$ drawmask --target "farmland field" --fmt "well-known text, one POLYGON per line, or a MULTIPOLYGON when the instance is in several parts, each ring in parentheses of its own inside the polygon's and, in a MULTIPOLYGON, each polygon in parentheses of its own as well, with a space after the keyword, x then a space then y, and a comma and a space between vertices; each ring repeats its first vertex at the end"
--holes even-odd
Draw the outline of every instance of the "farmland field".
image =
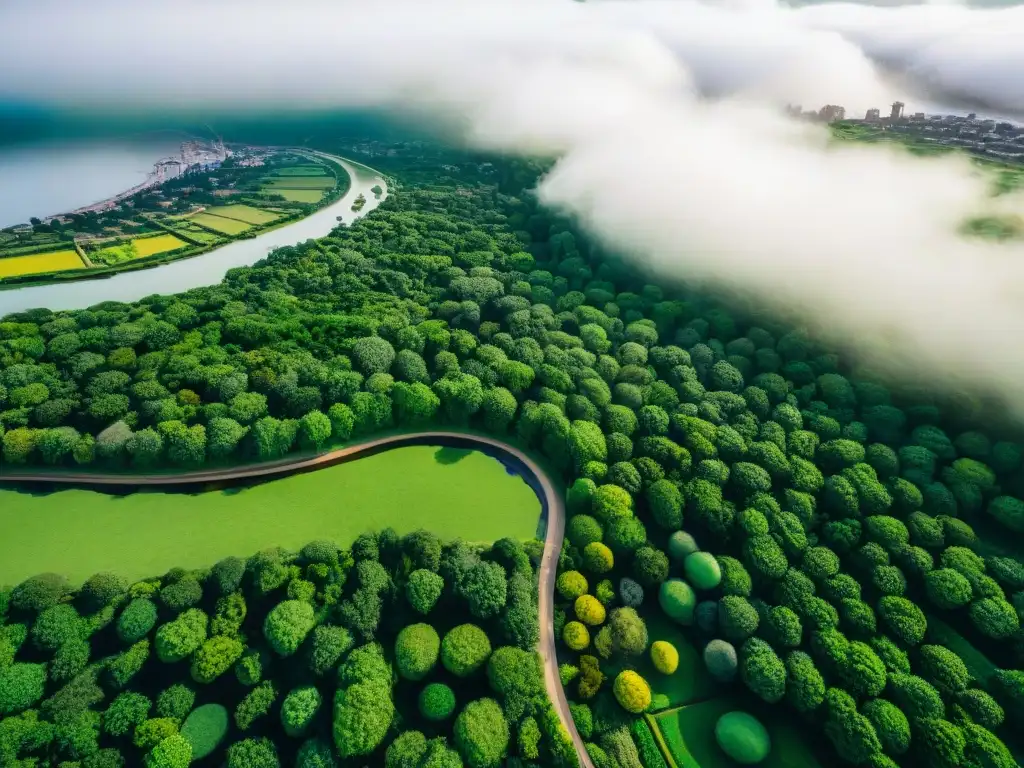
POLYGON ((299 176, 282 179, 275 179, 269 182, 265 187, 273 189, 281 188, 298 189, 327 189, 335 187, 335 180, 333 176, 311 176, 297 177, 299 176))
POLYGON ((0 584, 16 584, 32 574, 48 571, 60 572, 77 582, 100 570, 113 570, 131 579, 162 573, 172 567, 199 568, 229 555, 246 555, 271 546, 298 548, 314 539, 331 539, 344 546, 362 532, 392 526, 401 534, 424 527, 444 538, 460 537, 469 541, 492 541, 506 536, 523 539, 535 536, 541 504, 524 480, 508 473, 499 461, 478 452, 415 446, 400 448, 336 466, 239 489, 193 494, 141 492, 122 497, 89 490, 66 490, 43 494, 0 489, 0 584))
POLYGON ((292 202, 311 203, 316 203, 320 201, 323 196, 322 190, 314 189, 287 189, 264 187, 262 191, 267 193, 278 194, 282 196, 287 200, 292 202))
POLYGON ((278 177, 315 176, 319 176, 326 175, 327 172, 325 167, 320 165, 302 165, 278 169, 272 172, 271 176, 278 177))
POLYGON ((62 250, 22 256, 14 256, 0 259, 0 278, 84 268, 86 268, 75 250, 62 250))
POLYGON ((228 218, 255 225, 267 224, 277 220, 279 216, 250 206, 235 204, 236 205, 218 206, 206 209, 206 213, 217 216, 228 218))
MULTIPOLYGON (((714 732, 716 721, 725 713, 738 710, 745 711, 740 703, 726 696, 656 714, 655 720, 679 768, 739 768, 739 764, 728 758, 717 744, 714 732)), ((820 764, 797 730, 787 719, 783 711, 778 717, 770 719, 760 718, 771 736, 771 751, 765 760, 758 764, 764 768, 820 768, 820 764)))
POLYGON ((177 223, 172 228, 178 232, 204 244, 211 244, 224 240, 223 236, 218 235, 203 229, 196 225, 190 225, 183 222, 177 223))
POLYGON ((225 218, 204 212, 190 217, 190 221, 200 224, 213 230, 219 232, 229 235, 235 235, 240 234, 250 229, 252 225, 233 219, 225 218))
POLYGON ((188 246, 187 243, 170 234, 164 234, 152 237, 142 238, 137 238, 132 241, 138 253, 138 258, 149 256, 174 250, 188 246))

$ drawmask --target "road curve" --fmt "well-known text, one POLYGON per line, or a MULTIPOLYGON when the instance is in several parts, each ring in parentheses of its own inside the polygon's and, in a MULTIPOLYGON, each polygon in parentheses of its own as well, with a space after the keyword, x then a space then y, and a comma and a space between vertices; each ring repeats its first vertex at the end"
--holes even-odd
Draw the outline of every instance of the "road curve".
POLYGON ((323 468, 397 447, 428 444, 472 448, 500 457, 512 459, 540 500, 546 520, 546 532, 538 579, 538 608, 540 635, 537 649, 542 659, 546 689, 563 725, 574 742, 582 768, 594 767, 572 718, 559 674, 553 623, 555 581, 565 528, 565 502, 543 469, 523 451, 499 439, 462 432, 437 430, 379 437, 307 458, 284 459, 239 467, 161 475, 105 474, 82 472, 12 472, 0 467, 0 483, 33 482, 114 487, 151 486, 184 486, 252 479, 269 479, 323 468))

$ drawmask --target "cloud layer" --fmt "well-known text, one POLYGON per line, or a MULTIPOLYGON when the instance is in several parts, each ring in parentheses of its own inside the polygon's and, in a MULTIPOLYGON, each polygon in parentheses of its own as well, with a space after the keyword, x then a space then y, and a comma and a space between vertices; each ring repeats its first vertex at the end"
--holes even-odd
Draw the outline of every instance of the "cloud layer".
POLYGON ((611 0, 583 4, 559 0, 439 0, 429 3, 294 0, 288 3, 100 2, 81 7, 43 0, 0 7, 0 94, 61 104, 247 107, 333 105, 410 111, 455 131, 476 146, 504 151, 556 153, 561 159, 539 190, 544 202, 577 216, 592 232, 665 276, 742 291, 796 313, 818 332, 852 345, 875 363, 996 394, 1024 415, 1019 336, 1024 329, 1024 248, 963 241, 954 234, 960 220, 985 208, 985 186, 964 160, 918 160, 885 149, 830 146, 824 131, 787 121, 777 109, 788 101, 814 107, 836 102, 858 111, 900 98, 911 108, 927 102, 970 100, 998 113, 1024 114, 1024 7, 985 11, 941 5, 884 8, 831 4, 795 9, 764 0, 730 0, 713 5, 686 0, 611 0))

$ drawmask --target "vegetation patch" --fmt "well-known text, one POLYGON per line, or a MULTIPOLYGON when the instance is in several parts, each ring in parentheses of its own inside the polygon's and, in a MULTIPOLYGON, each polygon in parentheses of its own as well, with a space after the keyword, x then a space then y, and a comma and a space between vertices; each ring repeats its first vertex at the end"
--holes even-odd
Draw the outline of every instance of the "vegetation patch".
POLYGON ((68 490, 39 495, 0 489, 0 527, 5 533, 0 544, 0 584, 17 582, 39 572, 57 571, 77 582, 100 570, 113 570, 130 578, 138 578, 176 566, 195 568, 218 559, 276 545, 295 547, 318 537, 348 543, 363 531, 390 526, 401 532, 425 526, 439 535, 489 542, 504 536, 531 538, 536 532, 541 504, 524 480, 508 474, 500 461, 474 451, 452 465, 437 462, 435 446, 413 446, 400 448, 340 465, 240 489, 186 495, 175 493, 141 492, 121 497, 90 490, 68 490))
POLYGON ((143 238, 136 238, 132 242, 136 249, 139 258, 145 257, 176 250, 181 248, 188 247, 187 243, 170 234, 164 234, 143 238))
POLYGON ((229 726, 229 716, 226 708, 219 704, 211 703, 199 707, 190 713, 181 728, 181 735, 190 743, 192 750, 192 760, 198 760, 207 756, 217 748, 226 736, 229 726))
POLYGON ((0 259, 0 278, 61 271, 76 269, 81 269, 85 266, 75 250, 61 250, 21 256, 12 256, 0 259))
POLYGON ((281 218, 276 214, 246 205, 229 205, 227 206, 217 206, 206 209, 205 213, 256 225, 266 225, 281 218))
POLYGON ((280 189, 329 189, 335 186, 335 178, 332 176, 290 176, 285 179, 274 179, 269 182, 266 187, 273 190, 280 189))
MULTIPOLYGON (((724 752, 716 740, 716 725, 723 716, 742 708, 742 704, 731 697, 723 697, 656 714, 654 719, 677 764, 689 768, 734 768, 740 765, 724 752)), ((769 735, 771 748, 766 757, 757 764, 765 768, 820 768, 820 764, 797 729, 782 718, 773 718, 762 722, 769 735)))
POLYGON ((289 202, 307 203, 317 203, 323 198, 323 192, 318 189, 299 189, 268 187, 264 187, 262 191, 275 195, 279 195, 289 202))
POLYGON ((270 175, 274 177, 306 177, 326 175, 328 170, 320 165, 299 165, 297 166, 278 169, 273 171, 270 175))
POLYGON ((228 235, 238 235, 243 233, 252 228, 252 225, 235 219, 221 217, 205 212, 203 212, 190 217, 190 221, 220 233, 228 235))

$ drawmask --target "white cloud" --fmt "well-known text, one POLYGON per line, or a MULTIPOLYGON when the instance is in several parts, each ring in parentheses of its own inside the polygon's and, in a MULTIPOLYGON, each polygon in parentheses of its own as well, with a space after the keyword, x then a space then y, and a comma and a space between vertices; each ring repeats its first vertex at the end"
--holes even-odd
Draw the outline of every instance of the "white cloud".
POLYGON ((944 382, 996 392, 1023 414, 1019 338, 1024 328, 1024 248, 963 241, 954 234, 959 221, 984 206, 984 186, 963 160, 918 160, 886 149, 829 146, 824 131, 788 122, 776 108, 787 102, 865 109, 901 97, 913 110, 915 98, 974 97, 994 110, 1024 112, 1022 69, 1023 10, 983 11, 937 6, 878 8, 826 5, 796 10, 752 0, 715 5, 687 0, 611 0, 581 4, 558 0, 399 2, 176 2, 60 4, 44 1, 0 9, 0 93, 67 102, 241 106, 333 104, 409 110, 458 130, 477 146, 517 152, 557 152, 561 159, 539 190, 545 202, 575 214, 593 232, 670 278, 702 281, 745 292, 797 313, 818 330, 890 365, 944 382))

